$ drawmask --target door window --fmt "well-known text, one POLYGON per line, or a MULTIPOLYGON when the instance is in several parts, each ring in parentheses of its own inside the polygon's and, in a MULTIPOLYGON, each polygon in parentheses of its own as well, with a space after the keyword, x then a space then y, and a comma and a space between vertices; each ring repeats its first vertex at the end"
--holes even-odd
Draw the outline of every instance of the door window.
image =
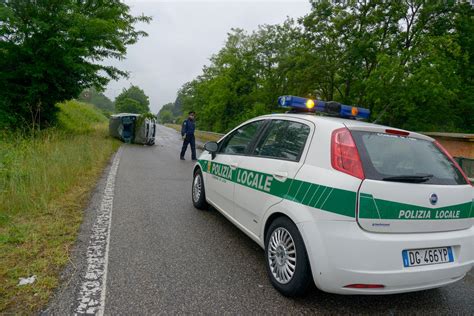
POLYGON ((265 136, 258 143, 254 151, 254 155, 258 156, 295 161, 299 161, 300 158, 305 146, 306 141, 310 132, 310 127, 304 124, 297 122, 285 120, 272 120, 265 136))
POLYGON ((227 154, 242 155, 247 154, 254 140, 261 130, 264 124, 264 120, 260 120, 252 122, 241 127, 235 131, 224 140, 219 151, 220 153, 227 154))

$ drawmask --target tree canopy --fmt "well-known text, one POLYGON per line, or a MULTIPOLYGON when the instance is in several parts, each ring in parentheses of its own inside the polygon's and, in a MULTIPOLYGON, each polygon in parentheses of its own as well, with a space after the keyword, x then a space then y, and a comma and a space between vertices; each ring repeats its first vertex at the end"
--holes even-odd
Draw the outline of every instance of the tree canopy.
POLYGON ((473 7, 466 3, 412 0, 394 1, 342 1, 338 5, 328 1, 313 1, 311 12, 295 21, 290 19, 279 25, 265 25, 250 33, 237 28, 231 31, 223 48, 211 58, 210 65, 204 67, 202 74, 190 82, 183 85, 177 94, 183 111, 193 110, 197 112, 199 128, 222 132, 253 116, 279 111, 277 101, 278 95, 295 95, 339 102, 368 108, 372 111, 371 120, 397 127, 421 131, 455 131, 474 132, 473 74, 474 70, 473 7))
POLYGON ((90 103, 94 105, 101 110, 106 113, 112 113, 115 111, 115 107, 113 102, 106 96, 101 92, 98 91, 93 87, 85 89, 80 93, 80 94, 78 98, 79 101, 90 103))
POLYGON ((124 58, 127 46, 133 44, 146 33, 135 28, 136 22, 149 22, 150 18, 145 16, 133 16, 128 5, 119 0, 90 1, 86 0, 43 0, 39 1, 29 0, 8 0, 0 2, 0 87, 0 125, 12 125, 26 123, 36 126, 48 124, 54 121, 57 110, 55 103, 77 97, 85 88, 92 87, 103 88, 110 79, 117 79, 128 74, 112 66, 107 66, 100 62, 108 58, 124 58))
MULTIPOLYGON (((158 121, 163 124, 168 123, 173 123, 175 119, 175 115, 174 115, 173 111, 175 107, 174 103, 168 103, 164 105, 163 105, 159 112, 158 113, 157 118, 158 116, 158 121)), ((176 114, 179 115, 179 113, 176 114)))
POLYGON ((117 112, 126 113, 133 113, 142 114, 150 112, 149 105, 149 99, 142 89, 137 86, 132 85, 127 89, 123 89, 120 95, 117 96, 115 100, 115 107, 117 112))

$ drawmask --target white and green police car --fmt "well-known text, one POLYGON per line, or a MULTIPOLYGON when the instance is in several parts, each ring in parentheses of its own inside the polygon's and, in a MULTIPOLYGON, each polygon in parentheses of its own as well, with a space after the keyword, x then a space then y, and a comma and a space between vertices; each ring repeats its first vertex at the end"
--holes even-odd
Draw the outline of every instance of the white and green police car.
POLYGON ((443 286, 461 280, 474 265, 474 189, 463 172, 449 154, 432 138, 416 133, 363 122, 352 118, 368 117, 368 110, 336 103, 310 100, 292 96, 279 97, 280 105, 311 112, 322 111, 340 117, 305 115, 298 113, 275 114, 254 118, 238 126, 217 142, 208 142, 194 169, 192 196, 195 207, 202 209, 211 204, 264 249, 268 274, 273 286, 286 296, 302 295, 312 281, 323 291, 344 294, 387 294, 421 290, 443 286))

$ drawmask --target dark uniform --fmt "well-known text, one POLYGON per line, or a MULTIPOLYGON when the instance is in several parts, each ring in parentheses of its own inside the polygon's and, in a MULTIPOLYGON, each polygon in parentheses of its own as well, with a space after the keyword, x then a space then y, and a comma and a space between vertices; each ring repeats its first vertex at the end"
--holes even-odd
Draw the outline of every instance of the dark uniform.
POLYGON ((184 156, 187 149, 188 144, 192 145, 191 146, 192 160, 196 160, 195 138, 194 134, 195 128, 195 124, 194 120, 187 119, 182 123, 181 135, 185 137, 183 143, 182 149, 180 154, 180 158, 184 160, 184 156))

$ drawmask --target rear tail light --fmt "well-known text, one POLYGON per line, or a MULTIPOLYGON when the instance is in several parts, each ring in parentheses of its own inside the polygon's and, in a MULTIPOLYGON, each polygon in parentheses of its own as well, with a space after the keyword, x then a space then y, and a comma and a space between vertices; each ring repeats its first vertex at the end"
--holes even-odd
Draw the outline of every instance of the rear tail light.
POLYGON ((434 143, 438 148, 441 151, 445 154, 459 171, 462 175, 468 184, 471 184, 471 186, 474 186, 474 184, 472 184, 465 173, 456 161, 451 155, 438 141, 435 141, 434 143))
POLYGON ((381 284, 352 284, 344 286, 346 288, 367 289, 375 289, 384 288, 385 286, 381 284))
POLYGON ((331 141, 331 163, 333 168, 340 171, 345 173, 356 177, 360 179, 364 179, 364 174, 362 165, 360 157, 355 143, 350 132, 347 128, 341 128, 333 131, 331 141))

